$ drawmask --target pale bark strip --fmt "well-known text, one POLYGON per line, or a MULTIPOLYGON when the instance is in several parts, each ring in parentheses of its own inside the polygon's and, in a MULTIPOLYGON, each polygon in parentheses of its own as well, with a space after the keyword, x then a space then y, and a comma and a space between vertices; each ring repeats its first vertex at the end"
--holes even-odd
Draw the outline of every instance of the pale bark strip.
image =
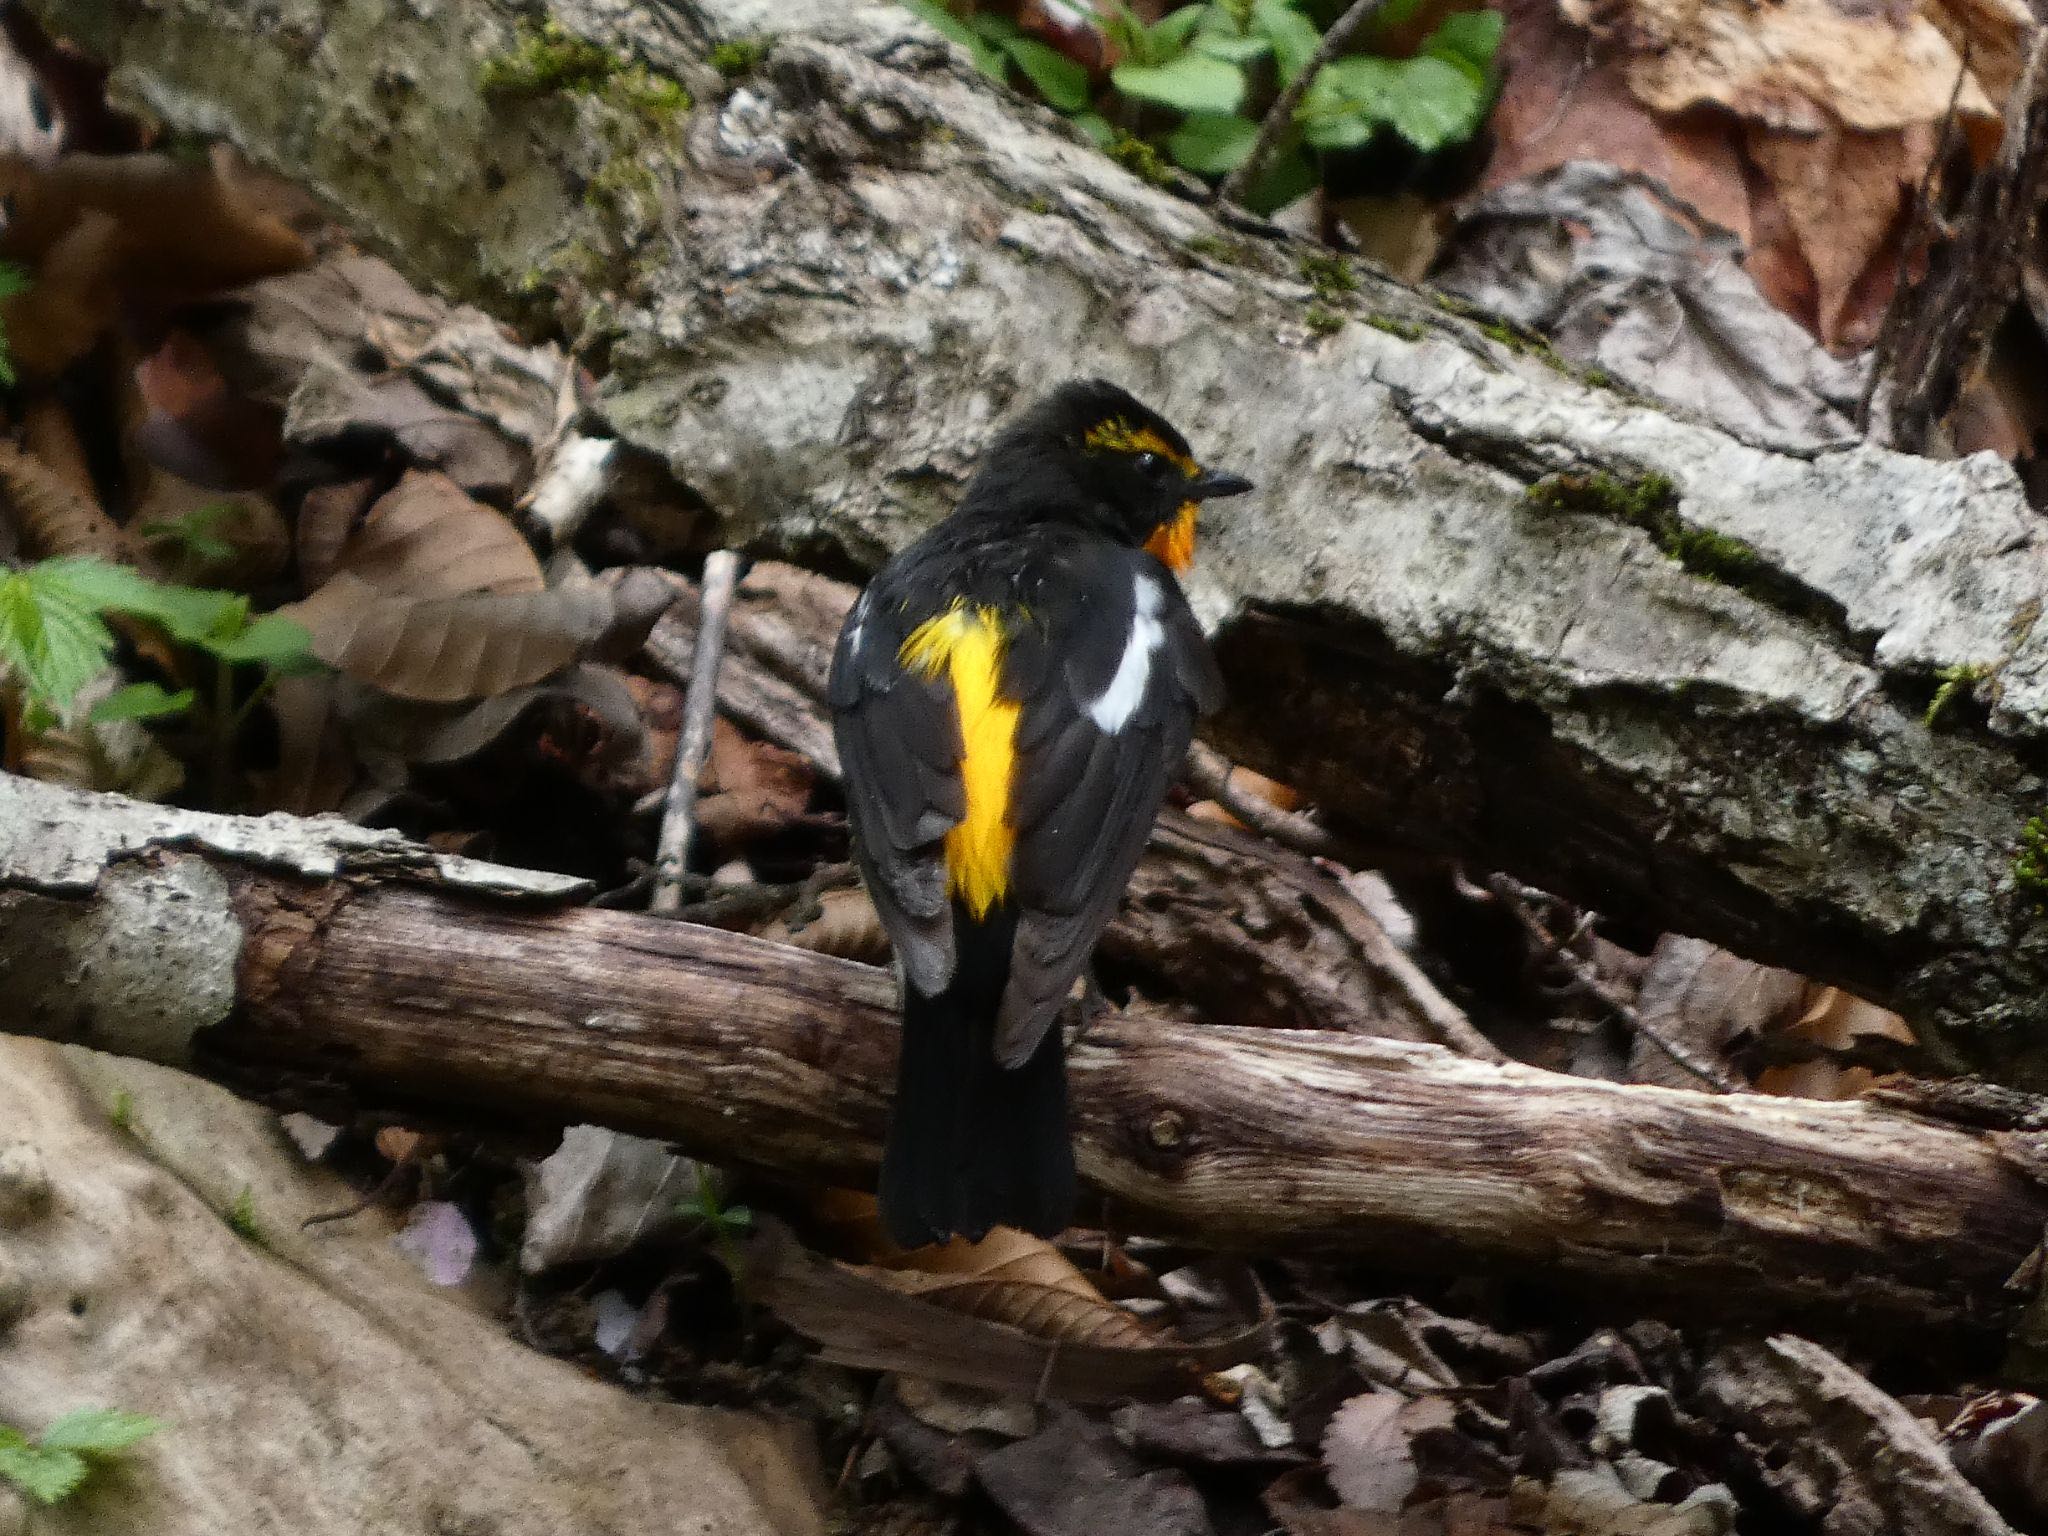
MULTIPOLYGON (((333 1116, 364 1107, 516 1138, 583 1121, 668 1139, 709 1160, 807 1180, 865 1184, 873 1177, 894 1059, 894 991, 887 972, 690 924, 634 914, 537 906, 514 871, 440 868, 430 854, 382 839, 374 862, 344 858, 358 830, 275 817, 259 822, 150 810, 145 834, 130 803, 0 782, 0 983, 10 1032, 78 1042, 197 1069, 244 1091, 333 1116), (30 851, 16 835, 33 824, 49 846, 30 851)), ((1073 1052, 1079 1162, 1120 1230, 1174 1234, 1217 1248, 1358 1255, 1384 1265, 1632 1289, 1720 1314, 1807 1308, 1877 1322, 1990 1327, 2012 1310, 2003 1285, 2048 1222, 2048 1194, 2014 1170, 2009 1142, 1867 1106, 1699 1093, 1589 1081, 1463 1059, 1436 1047, 1314 1031, 1257 1030, 1119 1017, 1096 1026, 1073 1052)))

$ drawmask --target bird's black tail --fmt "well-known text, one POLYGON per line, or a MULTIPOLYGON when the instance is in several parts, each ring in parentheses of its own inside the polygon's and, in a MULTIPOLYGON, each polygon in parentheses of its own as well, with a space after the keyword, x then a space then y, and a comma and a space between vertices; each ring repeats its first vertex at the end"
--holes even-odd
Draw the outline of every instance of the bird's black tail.
POLYGON ((1065 1227, 1072 1211, 1076 1178, 1068 1123, 1063 1040, 1057 1021, 1025 1064, 1006 1070, 995 1059, 993 1037, 998 1006, 1007 980, 1013 921, 999 910, 981 923, 957 916, 955 980, 942 994, 926 999, 906 984, 897 1091, 884 1152, 878 1193, 882 1221, 891 1241, 908 1248, 956 1236, 978 1239, 999 1223, 1048 1237, 1065 1227))

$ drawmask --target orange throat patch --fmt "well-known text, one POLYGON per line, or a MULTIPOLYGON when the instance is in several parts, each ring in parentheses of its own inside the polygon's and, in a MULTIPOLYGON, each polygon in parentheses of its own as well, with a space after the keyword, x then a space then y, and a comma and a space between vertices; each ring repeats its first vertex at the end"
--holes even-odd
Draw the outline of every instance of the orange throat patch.
POLYGON ((1159 526, 1148 539, 1144 548, 1177 574, 1184 572, 1192 565, 1196 541, 1196 527, 1199 509, 1197 503, 1191 500, 1182 503, 1173 517, 1159 526))
POLYGON ((1006 896, 1016 834, 1007 817, 1015 759, 1015 737, 1020 705, 998 696, 1005 639, 1001 613, 994 607, 959 604, 917 626, 901 646, 898 659, 904 668, 934 681, 943 674, 951 685, 962 744, 961 768, 966 814, 945 836, 948 895, 963 902, 978 920, 1006 896))

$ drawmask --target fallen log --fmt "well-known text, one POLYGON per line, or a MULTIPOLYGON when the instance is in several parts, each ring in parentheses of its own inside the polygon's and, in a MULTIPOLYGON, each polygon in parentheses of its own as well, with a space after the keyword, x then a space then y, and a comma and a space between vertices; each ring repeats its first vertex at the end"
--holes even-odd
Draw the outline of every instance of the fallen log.
MULTIPOLYGON (((343 823, 189 813, 0 777, 0 991, 5 1029, 190 1068, 272 1102, 336 1114, 368 1109, 517 1136, 585 1121, 670 1139, 704 1158, 808 1181, 869 1183, 877 1159, 893 1056, 893 987, 886 972, 692 924, 566 905, 573 881, 466 861, 343 823)), ((1116 1017, 1091 1029, 1072 1054, 1080 1165, 1117 1228, 1178 1236, 1215 1248, 1354 1256, 1395 1268, 1503 1274, 1647 1294, 1722 1316, 1818 1310, 1838 1319, 1978 1329, 2008 1322, 2018 1303, 2003 1287, 2048 1223, 2048 1194, 2016 1169, 2039 1135, 1988 1136, 1865 1104, 1723 1096, 1583 1080, 1461 1058, 1433 1046, 1311 1031, 1225 1028, 1116 1017)))
POLYGON ((2047 792, 2036 767, 2048 720, 2048 537, 2006 464, 1917 460, 1862 443, 1790 453, 1743 441, 1582 377, 1543 348, 1340 260, 1341 281, 1271 227, 1146 184, 990 82, 901 7, 822 0, 686 0, 654 9, 569 0, 407 8, 345 0, 282 23, 271 0, 33 0, 31 9, 115 66, 114 86, 172 127, 226 137, 323 196, 354 231, 431 285, 577 343, 603 374, 596 424, 670 467, 700 546, 792 551, 870 566, 945 510, 995 423, 1054 375, 1112 373, 1191 428, 1203 452, 1261 482, 1257 506, 1216 528, 1195 594, 1217 631, 1234 703, 1214 739, 1374 834, 1502 869, 1647 927, 1691 933, 1895 1006, 1952 1052, 2023 1083, 2048 1083, 2048 931, 2018 852, 2047 792), (568 89, 523 79, 519 63, 549 36, 583 37, 616 54, 615 74, 568 89), (705 62, 715 44, 764 42, 759 66, 729 82, 705 62), (1945 719, 1921 718, 1947 677, 1945 719))

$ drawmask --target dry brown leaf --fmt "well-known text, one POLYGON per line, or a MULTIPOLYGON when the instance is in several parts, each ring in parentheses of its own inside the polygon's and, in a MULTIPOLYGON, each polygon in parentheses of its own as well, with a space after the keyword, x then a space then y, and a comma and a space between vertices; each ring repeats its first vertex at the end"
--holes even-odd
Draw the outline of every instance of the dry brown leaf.
POLYGON ((717 718, 698 803, 698 826, 703 833, 726 851, 800 823, 808 804, 816 773, 806 758, 772 744, 749 739, 722 718, 717 718))
POLYGON ((22 414, 22 447, 60 482, 79 496, 98 503, 98 489, 70 410, 56 399, 42 398, 27 405, 22 414))
POLYGON ((19 161, 0 163, 0 192, 12 195, 15 209, 0 237, 0 256, 41 268, 84 217, 97 213, 111 218, 119 228, 119 271, 123 287, 171 297, 199 295, 301 267, 310 260, 311 250, 302 238, 272 212, 232 150, 218 145, 204 164, 186 164, 161 153, 112 156, 70 154, 43 171, 19 161))
POLYGON ((488 697, 539 681, 570 665, 606 634, 617 612, 611 591, 583 574, 550 586, 526 543, 503 515, 473 500, 444 475, 413 470, 372 508, 362 527, 343 544, 334 573, 309 597, 282 610, 309 630, 316 656, 345 674, 406 699, 442 704, 488 697))
POLYGON ((1899 1015, 1835 987, 1811 986, 1805 1007, 1797 1019, 1783 1030, 1785 1035, 1812 1043, 1828 1051, 1847 1052, 1867 1040, 1882 1039, 1909 1047, 1918 1044, 1915 1032, 1899 1015))
POLYGON ((1092 1304, 1063 1284, 1037 1280, 973 1279, 841 1264, 806 1251, 781 1224, 763 1218, 743 1255, 748 1288, 790 1326, 818 1342, 825 1359, 855 1367, 901 1371, 998 1392, 1053 1395, 1079 1401, 1182 1394, 1206 1371, 1239 1361, 1261 1346, 1265 1321, 1224 1339, 1189 1346, 1145 1328, 1132 1317, 1113 1324, 1100 1309, 1122 1312, 1096 1295, 1092 1304))
MULTIPOLYGON (((1665 1038, 1681 1043, 1706 1060, 1724 1063, 1736 1046, 1767 1034, 1793 1015, 1803 997, 1805 983, 1792 973, 1746 961, 1704 941, 1667 934, 1657 941, 1636 1002, 1645 1024, 1665 1038)), ((1631 1068, 1636 1080, 1680 1087, 1697 1086, 1692 1079, 1647 1041, 1638 1040, 1632 1049, 1631 1068)))
POLYGON ((337 670, 405 699, 444 703, 487 697, 549 677, 577 659, 607 631, 615 611, 607 590, 586 580, 532 593, 479 592, 428 600, 387 593, 343 568, 309 598, 278 610, 310 631, 314 655, 337 670))
POLYGON ((91 555, 118 562, 130 558, 128 542, 121 528, 88 496, 70 484, 70 474, 9 443, 0 440, 0 490, 27 553, 47 557, 91 555))
POLYGON ((35 281, 25 290, 0 300, 0 323, 4 323, 9 351, 18 375, 29 381, 53 379, 96 348, 119 317, 118 278, 128 241, 119 223, 109 215, 89 211, 59 237, 36 268, 35 281))
POLYGON ((362 525, 342 549, 336 566, 384 592, 421 599, 455 597, 476 593, 538 593, 546 587, 545 575, 527 542, 503 514, 471 498, 452 479, 433 471, 411 470, 373 506, 362 525))
POLYGON ((1490 190, 1580 160, 1593 160, 1651 178, 1711 222, 1728 230, 1746 245, 1750 236, 1749 196, 1737 136, 1727 123, 1693 115, 1669 122, 1651 114, 1629 91, 1622 64, 1610 50, 1596 50, 1585 32, 1561 19, 1555 0, 1508 0, 1504 8, 1514 55, 1489 123, 1497 147, 1487 163, 1481 190, 1490 190))
MULTIPOLYGON (((1559 0, 1563 16, 1620 47, 1631 91, 1647 108, 1667 115, 1716 106, 1767 127, 1814 134, 1841 126, 1872 133, 1943 121, 1963 62, 1937 26, 1915 11, 1833 3, 1829 0, 1785 0, 1764 9, 1731 0, 1559 0)), ((1972 73, 1955 101, 1959 118, 1983 156, 1996 144, 1999 110, 1972 73)))
POLYGON ((1746 144, 1750 157, 1775 194, 1801 258, 1812 273, 1815 311, 1811 322, 1823 343, 1840 352, 1856 352, 1873 341, 1894 287, 1902 217, 1932 158, 1937 134, 1932 124, 1916 124, 1900 130, 1875 134, 1832 128, 1815 133, 1786 133, 1752 127, 1746 144))
POLYGON ((278 677, 267 702, 278 729, 278 763, 274 769, 252 775, 262 809, 313 815, 339 810, 356 778, 356 764, 336 708, 337 680, 328 674, 278 677))
POLYGON ((316 590, 338 569, 344 548, 370 504, 376 481, 366 478, 326 483, 307 491, 300 504, 296 527, 296 561, 302 589, 309 592, 316 590))
POLYGON ((1828 1059, 1768 1067, 1758 1074, 1754 1085, 1758 1092, 1781 1097, 1839 1101, 1862 1097, 1877 1081, 1876 1073, 1861 1066, 1845 1067, 1828 1059))
POLYGON ((1329 1420, 1321 1451, 1332 1487, 1347 1506, 1371 1514, 1398 1514, 1420 1480, 1411 1442, 1425 1430, 1451 1428, 1455 1413, 1451 1400, 1434 1394, 1411 1399, 1393 1391, 1373 1391, 1348 1399, 1329 1420))
POLYGON ((890 953, 889 943, 871 899, 862 888, 828 890, 819 899, 816 917, 792 932, 785 914, 759 930, 757 936, 828 955, 873 964, 885 964, 890 953))
POLYGON ((268 488, 282 460, 282 410, 232 390, 206 347, 192 332, 173 330, 155 352, 137 362, 134 372, 136 418, 128 430, 129 448, 155 466, 216 492, 268 488))

